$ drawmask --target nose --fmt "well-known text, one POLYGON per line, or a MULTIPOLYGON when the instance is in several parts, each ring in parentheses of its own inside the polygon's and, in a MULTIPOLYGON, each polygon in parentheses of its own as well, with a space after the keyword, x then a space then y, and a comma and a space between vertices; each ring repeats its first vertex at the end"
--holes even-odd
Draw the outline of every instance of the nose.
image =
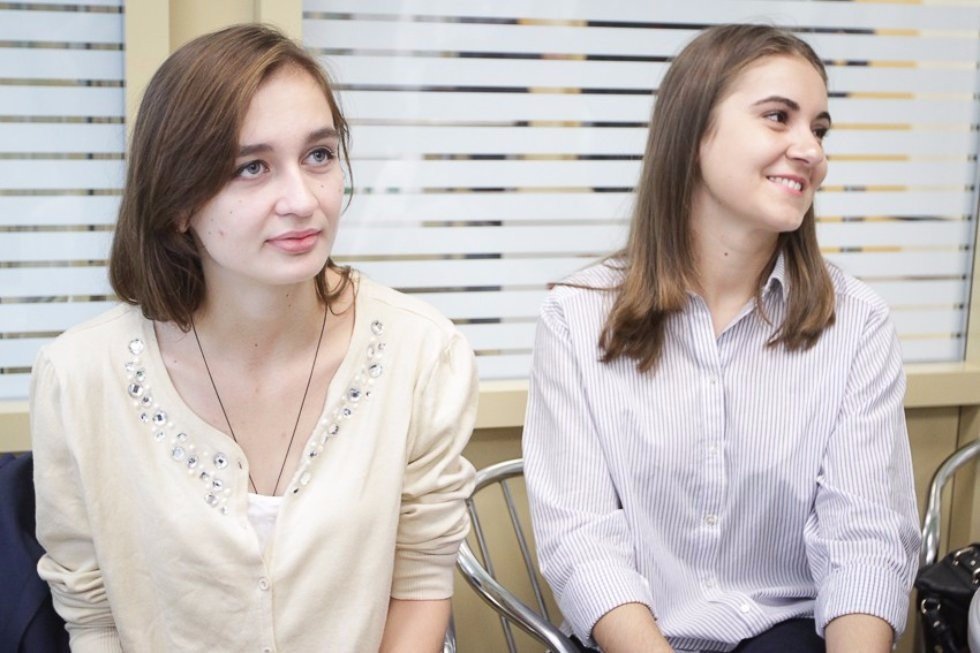
POLYGON ((277 215, 285 216, 292 215, 300 217, 309 217, 314 212, 317 202, 311 187, 313 180, 308 179, 299 168, 284 169, 277 189, 278 195, 275 205, 277 215))
POLYGON ((802 162, 811 167, 818 165, 824 162, 826 158, 821 140, 811 131, 811 130, 810 129, 795 131, 793 139, 787 151, 787 155, 791 158, 802 162))

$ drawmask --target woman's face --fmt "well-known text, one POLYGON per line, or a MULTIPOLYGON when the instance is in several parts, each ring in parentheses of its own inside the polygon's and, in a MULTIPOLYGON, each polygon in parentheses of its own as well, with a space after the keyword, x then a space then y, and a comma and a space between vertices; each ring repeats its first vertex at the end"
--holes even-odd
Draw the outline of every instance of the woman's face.
POLYGON ((692 217, 699 225, 738 231, 769 238, 798 228, 827 172, 827 162, 821 142, 831 123, 828 111, 826 86, 819 72, 807 60, 794 56, 770 56, 753 63, 738 75, 728 92, 714 108, 710 127, 701 143, 699 153, 702 182, 695 192, 692 217))
POLYGON ((325 265, 334 241, 343 197, 343 176, 338 156, 338 139, 327 99, 312 77, 300 69, 287 67, 272 74, 259 88, 248 107, 241 130, 234 175, 214 198, 192 216, 187 226, 192 231, 198 244, 208 291, 220 287, 243 290, 249 286, 280 286, 306 282, 314 278, 325 265))

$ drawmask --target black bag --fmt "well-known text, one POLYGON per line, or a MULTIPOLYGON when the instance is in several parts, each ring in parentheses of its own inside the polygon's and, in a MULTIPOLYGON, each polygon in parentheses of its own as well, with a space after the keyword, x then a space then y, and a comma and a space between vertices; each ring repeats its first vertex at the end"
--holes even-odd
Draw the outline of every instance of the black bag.
POLYGON ((980 585, 980 541, 951 553, 938 562, 920 569, 914 585, 918 591, 918 603, 922 621, 927 653, 968 653, 967 628, 969 607, 974 594, 980 585))

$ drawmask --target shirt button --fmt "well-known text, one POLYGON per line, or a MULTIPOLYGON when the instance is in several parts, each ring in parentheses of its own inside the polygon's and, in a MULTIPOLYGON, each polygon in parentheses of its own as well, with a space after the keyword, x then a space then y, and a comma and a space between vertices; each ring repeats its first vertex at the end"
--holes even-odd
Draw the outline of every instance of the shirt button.
POLYGON ((739 607, 739 608, 742 613, 746 613, 750 612, 751 608, 750 604, 746 603, 742 603, 739 607))
POLYGON ((270 583, 268 579, 264 577, 259 579, 258 585, 260 590, 264 591, 268 591, 270 587, 270 583))
POLYGON ((713 514, 709 514, 705 516, 704 520, 706 524, 712 526, 716 524, 718 520, 717 516, 713 514))

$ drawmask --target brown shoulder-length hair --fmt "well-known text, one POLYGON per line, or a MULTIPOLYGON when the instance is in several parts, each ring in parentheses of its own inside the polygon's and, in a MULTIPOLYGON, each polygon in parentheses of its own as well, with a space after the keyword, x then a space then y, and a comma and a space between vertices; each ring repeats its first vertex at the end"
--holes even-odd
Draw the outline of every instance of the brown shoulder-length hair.
MULTIPOLYGON (((787 31, 772 26, 742 24, 714 26, 702 32, 675 58, 658 90, 636 194, 629 237, 625 248, 611 258, 623 261, 626 272, 600 337, 604 363, 624 356, 636 360, 640 372, 651 370, 659 360, 664 346, 666 320, 671 314, 681 311, 688 301, 687 291, 698 286, 690 224, 692 197, 702 181, 698 154, 702 140, 711 125, 713 109, 724 97, 737 77, 747 66, 765 57, 781 55, 797 56, 813 65, 827 83, 825 67, 809 45, 787 31)), ((780 234, 775 254, 759 280, 760 288, 779 253, 783 253, 789 288, 785 318, 769 341, 770 347, 780 344, 791 350, 807 349, 816 343, 825 328, 834 323, 834 289, 817 244, 814 211, 810 205, 798 230, 780 234)), ((755 299, 762 310, 760 292, 755 299)))
MULTIPOLYGON (((109 261, 109 278, 116 295, 123 301, 140 306, 147 319, 174 322, 184 330, 190 329, 193 314, 204 300, 205 284, 199 252, 190 232, 180 227, 232 179, 241 128, 249 105, 258 88, 272 73, 289 66, 306 72, 320 86, 328 102, 339 141, 340 153, 349 172, 349 127, 333 94, 330 80, 312 55, 272 27, 247 23, 198 37, 175 51, 154 74, 143 96, 131 141, 127 175, 109 261)), ((314 281, 318 297, 329 306, 342 294, 350 282, 351 270, 329 260, 314 281), (326 277, 328 267, 340 274, 341 282, 329 289, 326 277)))

